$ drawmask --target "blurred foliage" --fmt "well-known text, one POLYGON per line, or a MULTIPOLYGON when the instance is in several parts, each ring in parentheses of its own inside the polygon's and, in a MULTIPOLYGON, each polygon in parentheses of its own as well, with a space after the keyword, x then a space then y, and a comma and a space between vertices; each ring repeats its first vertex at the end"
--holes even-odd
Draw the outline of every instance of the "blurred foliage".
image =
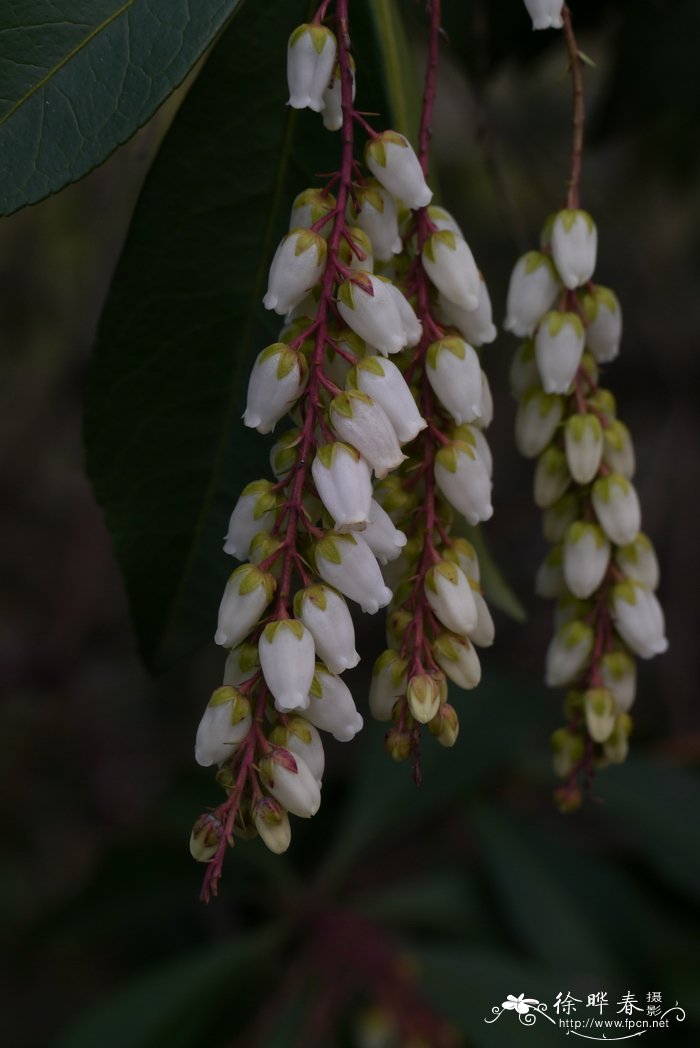
MULTIPOLYGON (((521 1032, 512 1013, 487 1026, 484 1020, 509 992, 552 1002, 558 992, 663 993, 666 1005, 678 999, 689 1017, 655 1043, 696 1044, 700 1027, 700 912, 698 649, 694 580, 700 572, 700 506, 689 495, 698 468, 697 333, 699 314, 698 85, 693 75, 698 9, 688 0, 666 5, 651 0, 574 3, 573 12, 597 69, 586 71, 591 137, 584 168, 584 199, 601 227, 600 277, 618 290, 625 312, 623 355, 610 371, 623 415, 635 434, 645 523, 661 554, 671 653, 642 669, 632 760, 599 776, 594 802, 567 820, 552 811, 547 737, 557 722, 556 704, 539 685, 550 612, 529 597, 535 567, 544 552, 530 498, 530 472, 514 454, 506 373, 514 342, 501 338, 486 361, 495 391, 496 513, 486 532, 490 546, 530 616, 524 627, 502 617, 479 690, 454 697, 463 729, 451 753, 426 745, 421 788, 382 755, 380 727, 370 725, 353 748, 330 744, 323 808, 310 824, 295 822, 291 853, 275 859, 257 841, 241 843, 229 857, 221 897, 207 908, 196 901, 201 871, 186 854, 187 827, 214 797, 210 776, 192 767, 191 740, 205 696, 220 677, 220 655, 207 650, 153 683, 136 660, 124 598, 101 520, 85 483, 79 433, 87 356, 137 193, 179 98, 108 164, 58 197, 5 221, 0 234, 3 364, 0 398, 0 494, 13 511, 0 520, 0 669, 5 697, 0 713, 0 812, 5 829, 0 919, 7 960, 3 983, 3 1042, 12 1047, 192 1048, 378 1045, 377 1030, 393 1008, 453 1026, 463 1042, 488 1048, 561 1043, 563 1034, 543 1022, 521 1032)), ((569 99, 559 35, 532 33, 521 5, 444 2, 448 36, 433 138, 444 200, 464 225, 499 308, 516 249, 534 243, 540 223, 560 198, 566 175, 569 99)), ((421 10, 407 1, 402 8, 421 60, 421 10)), ((362 620, 363 644, 382 645, 375 621, 362 620)), ((360 670, 350 683, 362 706, 367 682, 360 670)), ((164 200, 160 229, 179 222, 164 200)))

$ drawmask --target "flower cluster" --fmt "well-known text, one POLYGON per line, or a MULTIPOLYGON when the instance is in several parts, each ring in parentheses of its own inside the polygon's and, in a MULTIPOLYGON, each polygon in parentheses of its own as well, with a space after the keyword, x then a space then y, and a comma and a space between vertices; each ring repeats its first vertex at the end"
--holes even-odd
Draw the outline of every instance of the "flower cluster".
MULTIPOLYGON (((473 524, 490 516, 490 458, 481 430, 491 416, 490 395, 473 346, 494 337, 487 292, 462 235, 448 214, 428 207, 432 197, 420 161, 406 138, 394 131, 375 132, 354 108, 355 76, 347 34, 347 0, 335 0, 338 39, 322 22, 329 4, 323 4, 314 21, 295 30, 288 44, 289 105, 321 111, 327 129, 343 129, 340 168, 325 187, 305 189, 293 202, 289 229, 272 259, 264 306, 284 318, 277 341, 260 351, 250 377, 243 423, 265 435, 289 418, 270 453, 271 477, 248 484, 233 509, 223 550, 243 563, 231 573, 221 602, 215 642, 228 650, 222 685, 214 691, 197 730, 196 761, 215 766, 227 800, 196 822, 190 843, 194 857, 209 864, 203 893, 215 892, 227 846, 235 835, 257 835, 276 853, 290 845, 290 815, 310 817, 319 809, 325 756, 320 731, 348 742, 363 724, 342 673, 359 662, 347 598, 371 614, 388 605, 393 593, 380 567, 401 557, 401 574, 419 574, 411 595, 399 588, 391 619, 413 617, 395 654, 406 670, 396 676, 388 712, 400 701, 392 753, 415 724, 425 723, 448 745, 456 738, 456 715, 446 703, 446 674, 467 688, 478 681, 479 663, 470 643, 491 643, 492 624, 479 590, 477 560, 465 539, 450 539, 451 503, 473 524), (358 125, 367 133, 366 174, 353 158, 353 131, 358 125)), ((377 686, 373 687, 372 710, 378 712, 377 686)))
POLYGON ((543 231, 541 250, 529 252, 517 261, 509 286, 505 327, 523 339, 511 367, 511 390, 519 402, 516 420, 516 442, 522 455, 535 459, 534 500, 544 512, 544 536, 553 546, 536 574, 537 594, 557 600, 554 636, 546 657, 546 683, 552 687, 569 686, 565 702, 566 726, 553 734, 555 770, 567 781, 557 794, 564 809, 580 803, 579 777, 586 781, 596 767, 625 760, 631 724, 629 712, 635 697, 635 656, 647 659, 667 649, 662 611, 655 594, 659 573, 653 546, 641 529, 640 503, 634 487, 635 455, 629 431, 618 417, 614 395, 599 384, 599 369, 618 355, 622 329, 621 307, 612 289, 592 283, 597 251, 597 230, 591 215, 577 208, 566 208, 550 218, 543 231))

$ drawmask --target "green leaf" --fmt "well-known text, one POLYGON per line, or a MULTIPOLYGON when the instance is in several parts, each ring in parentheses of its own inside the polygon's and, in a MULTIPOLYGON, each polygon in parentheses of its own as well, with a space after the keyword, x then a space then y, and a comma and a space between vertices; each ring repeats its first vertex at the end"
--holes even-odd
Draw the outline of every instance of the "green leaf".
POLYGON ((259 972, 279 943, 279 933, 266 929, 253 936, 238 937, 235 942, 207 951, 184 957, 139 977, 84 1014, 55 1043, 55 1048, 139 1048, 197 1048, 202 1045, 216 1043, 212 1035, 224 1024, 227 1039, 242 1031, 256 987, 260 985, 259 972))
MULTIPOLYGON (((250 368, 257 352, 278 335, 280 319, 266 314, 261 305, 270 258, 285 229, 293 197, 337 165, 340 136, 325 132, 316 113, 292 111, 286 104, 285 50, 289 30, 308 17, 312 6, 303 0, 270 0, 264 4, 247 4, 217 45, 177 115, 146 182, 103 315, 88 381, 85 427, 88 468, 98 500, 102 503, 126 582, 140 648, 147 663, 159 668, 202 643, 213 631, 217 605, 232 562, 220 551, 227 520, 243 484, 269 473, 267 441, 240 424, 250 368)), ((358 69, 358 106, 383 110, 387 124, 393 119, 376 71, 383 65, 369 5, 358 5, 351 24, 358 69)))
POLYGON ((143 125, 182 80, 239 5, 239 0, 145 0, 28 0, 18 4, 3 4, 0 20, 0 154, 3 158, 3 176, 0 186, 0 213, 7 214, 44 198, 86 174, 143 125))
POLYGON ((494 559, 484 539, 480 528, 464 525, 461 529, 476 550, 481 571, 481 582, 487 600, 517 622, 523 622, 527 620, 527 614, 521 602, 506 580, 501 570, 494 559))
POLYGON ((379 66, 388 103, 387 113, 392 113, 392 127, 415 142, 419 125, 421 105, 420 81, 418 77, 413 56, 406 37, 403 23, 393 0, 371 0, 369 11, 375 30, 380 58, 379 66))

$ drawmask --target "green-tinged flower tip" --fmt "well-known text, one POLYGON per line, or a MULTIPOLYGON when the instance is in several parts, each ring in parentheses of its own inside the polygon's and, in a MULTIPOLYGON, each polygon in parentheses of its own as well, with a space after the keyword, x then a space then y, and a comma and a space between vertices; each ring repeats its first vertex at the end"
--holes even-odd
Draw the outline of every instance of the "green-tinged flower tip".
POLYGON ((446 748, 450 748, 455 745, 459 734, 459 719, 456 711, 451 705, 444 703, 440 707, 434 718, 429 722, 428 727, 429 732, 436 738, 440 745, 446 748))
POLYGON ((384 743, 384 747, 387 754, 395 761, 403 761, 408 759, 412 750, 412 742, 411 733, 393 726, 386 732, 384 743))

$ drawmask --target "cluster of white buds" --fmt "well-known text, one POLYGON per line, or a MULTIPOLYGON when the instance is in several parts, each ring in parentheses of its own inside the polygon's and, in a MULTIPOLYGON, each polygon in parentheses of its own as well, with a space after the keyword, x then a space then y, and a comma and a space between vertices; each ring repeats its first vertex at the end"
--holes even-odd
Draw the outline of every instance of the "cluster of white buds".
MULTIPOLYGON (((490 393, 474 347, 495 338, 488 293, 465 240, 450 215, 428 206, 432 197, 421 164, 408 139, 393 131, 376 134, 354 109, 355 75, 346 36, 338 40, 318 19, 292 33, 288 51, 289 105, 323 111, 326 127, 344 126, 339 169, 325 188, 304 190, 293 202, 289 229, 271 263, 264 306, 285 318, 277 341, 260 351, 250 377, 244 423, 266 435, 286 418, 270 454, 272 476, 247 485, 233 509, 223 550, 242 561, 225 584, 215 641, 229 650, 222 686, 214 691, 197 732, 196 760, 215 766, 227 800, 194 825, 192 855, 209 864, 204 892, 215 891, 226 846, 236 835, 259 835, 271 851, 284 852, 291 840, 290 816, 311 817, 320 806, 324 756, 320 732, 348 742, 362 726, 362 717, 341 674, 359 662, 347 599, 373 614, 393 601, 392 620, 412 613, 412 623, 392 653, 408 667, 391 749, 397 755, 398 740, 423 722, 447 746, 457 737, 457 717, 446 703, 446 676, 467 688, 479 680, 479 662, 472 645, 492 643, 493 627, 479 588, 478 562, 468 541, 451 537, 452 505, 472 524, 490 517, 491 459, 482 431, 492 414, 490 393), (402 586, 394 599, 389 571, 398 560, 402 576, 419 570, 420 584, 410 596, 402 586), (358 123, 369 136, 364 156, 370 177, 364 177, 353 158, 353 130, 358 123)), ((336 19, 347 28, 347 2, 336 0, 336 19)), ((369 702, 377 711, 377 685, 369 702)))
POLYGON ((534 500, 544 512, 544 536, 553 546, 536 574, 537 594, 556 600, 555 633, 546 657, 546 682, 552 687, 569 686, 565 702, 566 726, 553 733, 555 771, 567 780, 557 793, 561 808, 570 809, 581 803, 580 778, 586 783, 594 769, 625 759, 632 722, 628 713, 635 699, 635 657, 649 658, 666 650, 663 613, 655 594, 660 574, 652 543, 641 531, 640 503, 632 482, 636 461, 629 430, 617 416, 615 397, 598 383, 600 366, 613 360, 619 352, 622 328, 620 304, 611 289, 592 283, 597 251, 597 230, 591 215, 574 207, 551 216, 543 231, 541 249, 519 258, 510 280, 505 327, 524 339, 511 366, 511 388, 519 403, 516 420, 516 442, 523 456, 535 459, 534 500))

